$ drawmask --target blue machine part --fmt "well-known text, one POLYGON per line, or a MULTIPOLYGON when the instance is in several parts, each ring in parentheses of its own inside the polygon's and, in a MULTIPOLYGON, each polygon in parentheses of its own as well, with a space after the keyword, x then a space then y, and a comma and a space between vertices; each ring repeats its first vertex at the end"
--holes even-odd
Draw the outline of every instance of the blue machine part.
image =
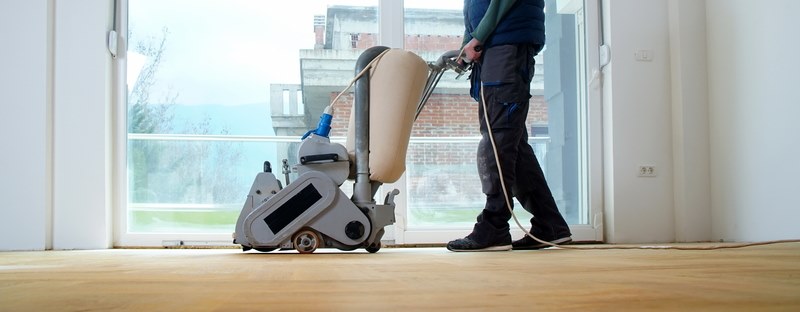
POLYGON ((318 136, 328 137, 331 129, 331 124, 333 116, 332 117, 331 106, 327 106, 324 111, 320 118, 320 120, 316 129, 310 130, 305 134, 303 135, 302 139, 304 139, 313 133, 318 136))

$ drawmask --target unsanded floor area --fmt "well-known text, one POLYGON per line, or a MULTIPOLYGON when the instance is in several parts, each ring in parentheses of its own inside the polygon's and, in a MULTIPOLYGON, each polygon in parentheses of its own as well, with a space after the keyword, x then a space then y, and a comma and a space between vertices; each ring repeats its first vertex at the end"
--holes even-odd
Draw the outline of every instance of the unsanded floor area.
POLYGON ((773 245, 706 251, 646 250, 569 250, 565 249, 480 253, 453 253, 441 248, 385 248, 374 254, 358 251, 318 250, 315 254, 302 255, 295 252, 260 253, 226 249, 122 249, 87 251, 0 252, 0 311, 294 311, 313 310, 336 311, 378 311, 465 310, 490 311, 519 310, 529 311, 556 310, 614 311, 631 310, 769 311, 773 310, 800 311, 800 242, 773 245))

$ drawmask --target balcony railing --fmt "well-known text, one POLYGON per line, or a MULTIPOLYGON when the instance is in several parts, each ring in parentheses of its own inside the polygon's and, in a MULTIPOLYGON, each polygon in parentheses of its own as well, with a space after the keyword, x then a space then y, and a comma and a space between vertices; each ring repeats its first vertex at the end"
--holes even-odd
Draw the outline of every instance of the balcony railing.
MULTIPOLYGON (((193 135, 185 134, 128 134, 128 197, 129 229, 134 232, 170 231, 176 232, 208 230, 225 232, 232 229, 256 173, 262 170, 264 160, 270 161, 276 177, 283 181, 281 160, 286 157, 291 166, 299 162, 291 151, 296 151, 301 139, 296 136, 193 135)), ((475 153, 480 137, 412 137, 409 143, 406 165, 406 190, 408 198, 409 211, 418 211, 416 217, 423 218, 438 205, 455 211, 473 208, 481 194, 476 172, 475 153)), ((540 161, 545 162, 549 137, 536 137, 529 140, 540 161)), ((331 137, 332 142, 344 144, 345 137, 331 137)), ((292 173, 289 178, 294 181, 296 174, 292 173)))

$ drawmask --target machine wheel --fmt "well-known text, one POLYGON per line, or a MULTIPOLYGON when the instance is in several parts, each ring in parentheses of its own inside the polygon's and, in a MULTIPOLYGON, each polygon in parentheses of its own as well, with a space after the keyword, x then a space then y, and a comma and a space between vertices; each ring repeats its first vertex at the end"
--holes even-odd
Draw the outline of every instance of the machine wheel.
POLYGON ((307 230, 302 230, 295 234, 293 238, 293 244, 295 248, 298 252, 302 254, 313 253, 321 244, 321 238, 315 231, 306 229, 307 230))
POLYGON ((378 243, 372 244, 366 247, 365 249, 370 253, 375 253, 379 251, 381 247, 381 243, 379 241, 378 243))
POLYGON ((262 252, 270 252, 275 250, 277 248, 253 248, 257 251, 262 252))

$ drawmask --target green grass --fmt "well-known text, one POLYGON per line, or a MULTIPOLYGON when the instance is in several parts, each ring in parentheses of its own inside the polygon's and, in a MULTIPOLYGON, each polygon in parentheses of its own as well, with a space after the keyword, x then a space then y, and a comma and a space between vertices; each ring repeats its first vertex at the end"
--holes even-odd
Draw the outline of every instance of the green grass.
POLYGON ((224 210, 193 210, 185 211, 175 210, 155 211, 149 210, 147 211, 133 211, 130 214, 129 227, 130 232, 165 232, 188 233, 202 233, 233 232, 240 211, 224 210))

